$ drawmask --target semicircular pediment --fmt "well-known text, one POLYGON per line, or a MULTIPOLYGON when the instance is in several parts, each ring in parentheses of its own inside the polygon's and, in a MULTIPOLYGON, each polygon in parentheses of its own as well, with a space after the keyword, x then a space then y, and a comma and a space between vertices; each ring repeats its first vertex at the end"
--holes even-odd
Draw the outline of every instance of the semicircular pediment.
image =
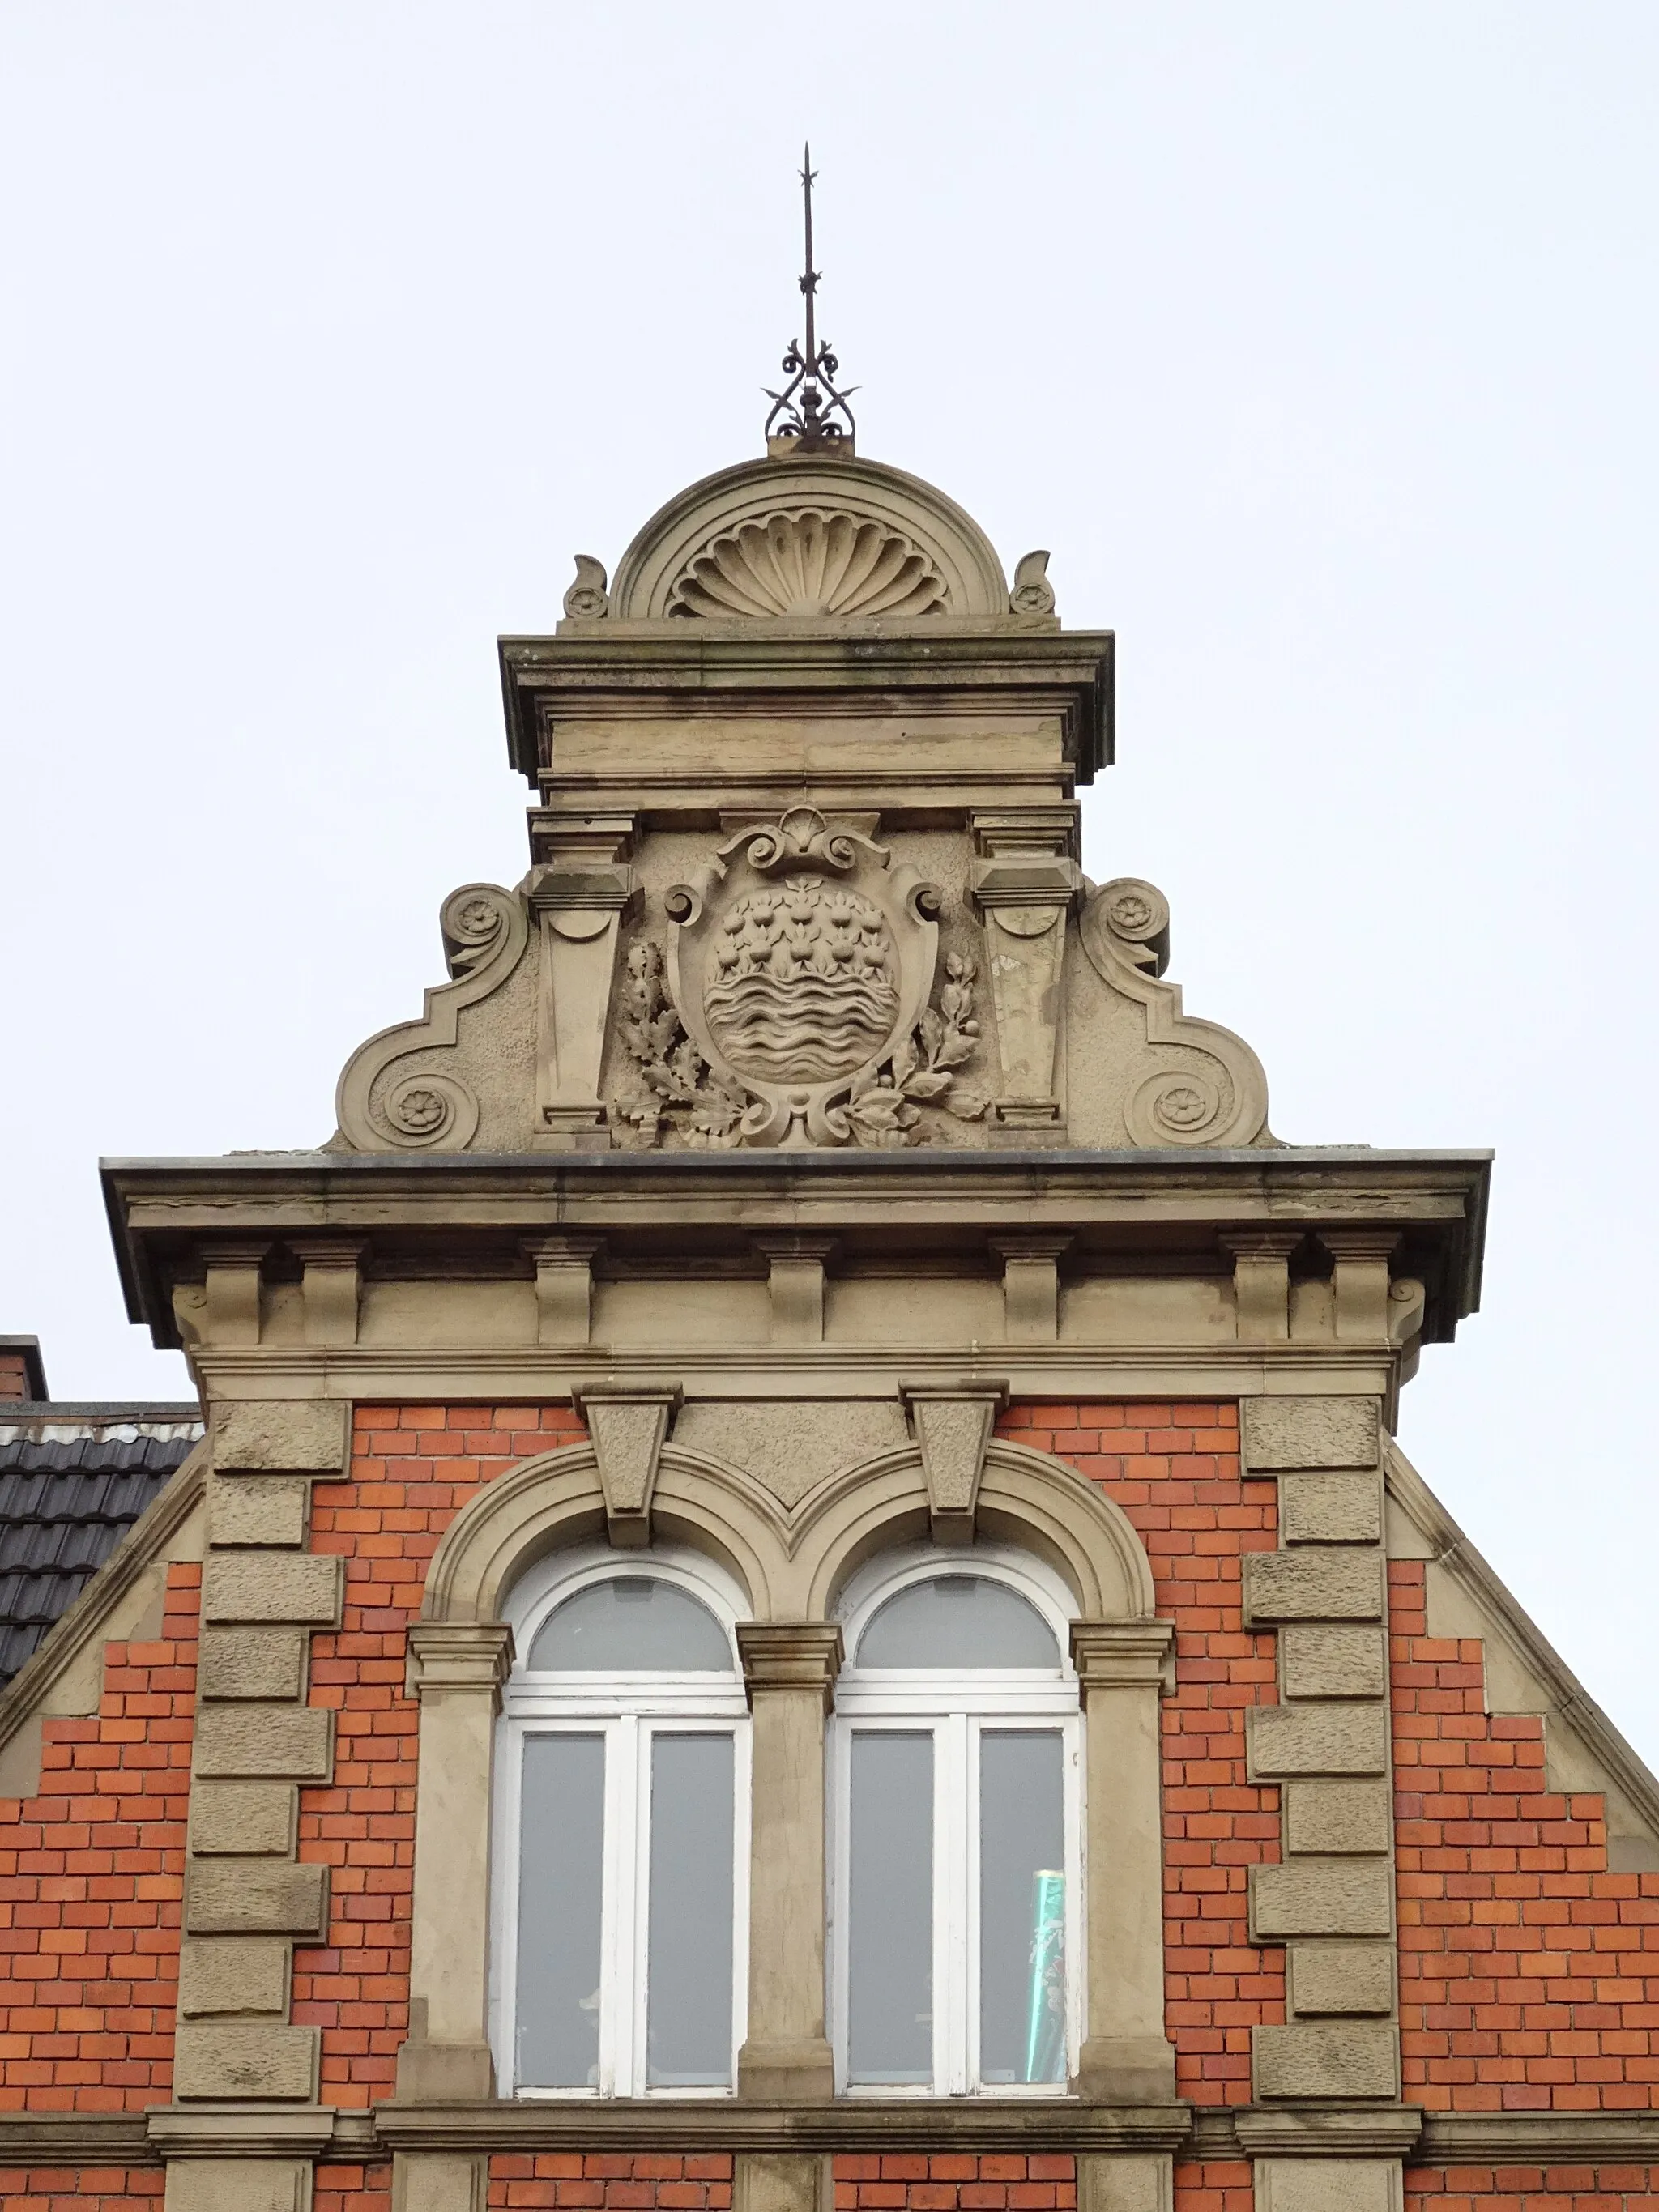
POLYGON ((623 556, 611 597, 611 619, 932 621, 1008 616, 1008 585, 995 550, 972 518, 934 487, 890 467, 855 459, 757 459, 707 478, 678 495, 647 522, 623 556))

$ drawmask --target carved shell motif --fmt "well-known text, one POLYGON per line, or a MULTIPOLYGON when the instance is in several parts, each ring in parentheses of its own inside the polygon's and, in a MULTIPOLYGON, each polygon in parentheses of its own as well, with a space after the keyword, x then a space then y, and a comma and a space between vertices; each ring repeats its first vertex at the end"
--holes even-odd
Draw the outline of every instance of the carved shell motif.
POLYGON ((715 538, 690 561, 669 594, 670 616, 707 618, 811 618, 891 616, 910 618, 944 611, 948 598, 946 584, 931 559, 914 541, 888 524, 848 514, 804 509, 776 513, 742 524, 715 538))

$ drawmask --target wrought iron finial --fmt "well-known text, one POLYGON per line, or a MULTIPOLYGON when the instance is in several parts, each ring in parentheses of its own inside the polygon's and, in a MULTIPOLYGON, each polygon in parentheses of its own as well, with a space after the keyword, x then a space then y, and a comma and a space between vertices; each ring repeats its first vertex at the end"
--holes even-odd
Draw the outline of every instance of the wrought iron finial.
POLYGON ((788 382, 781 392, 764 388, 774 403, 764 425, 769 448, 796 453, 832 450, 851 453, 856 427, 848 401, 854 386, 844 394, 835 383, 840 365, 829 343, 818 343, 816 331, 816 295, 821 275, 813 265, 812 188, 817 174, 811 166, 810 143, 805 147, 801 178, 804 197, 805 268, 799 284, 805 302, 805 341, 793 341, 781 363, 788 382))

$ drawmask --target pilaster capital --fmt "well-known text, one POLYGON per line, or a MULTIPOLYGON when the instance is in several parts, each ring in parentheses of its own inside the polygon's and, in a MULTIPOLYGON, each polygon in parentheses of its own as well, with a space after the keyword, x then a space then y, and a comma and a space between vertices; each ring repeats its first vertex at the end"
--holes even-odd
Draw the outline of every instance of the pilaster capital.
POLYGON ((1305 1231, 1300 1228, 1279 1229, 1267 1226, 1223 1231, 1218 1237, 1218 1244, 1224 1254, 1235 1261, 1286 1261, 1304 1240, 1305 1231))
POLYGON ((1076 1241, 1072 1231, 1052 1231, 1034 1229, 995 1233, 987 1237, 988 1249, 1006 1266, 1024 1264, 1056 1264, 1076 1241))
POLYGON ((1072 1656, 1085 1699, 1093 1691, 1132 1688, 1169 1688, 1176 1632, 1173 1623, 1152 1620, 1124 1622, 1073 1622, 1070 1637, 1072 1656))
POLYGON ((416 1622, 408 1631, 407 1684, 409 1695, 422 1698, 428 1692, 466 1692, 487 1695, 498 1707, 501 1688, 512 1668, 515 1650, 512 1628, 505 1622, 416 1622))
POLYGON ((756 1692, 792 1692, 813 1694, 821 1698, 827 1711, 845 1654, 842 1627, 836 1623, 775 1621, 738 1624, 736 1633, 746 1684, 751 1700, 756 1692))
POLYGON ((770 1264, 792 1263, 825 1265, 836 1255, 841 1241, 837 1236, 782 1230, 751 1232, 750 1242, 755 1251, 770 1264))
POLYGON ((312 1236, 289 1237, 284 1239, 289 1249, 304 1267, 357 1267, 370 1248, 368 1238, 346 1235, 329 1234, 312 1236))
POLYGON ((1315 1233, 1336 1261, 1389 1261, 1401 1241, 1399 1230, 1385 1228, 1343 1228, 1322 1226, 1315 1233))
POLYGON ((604 1254, 606 1240, 601 1234, 558 1231, 521 1240, 520 1249, 537 1267, 565 1266, 586 1267, 604 1254))

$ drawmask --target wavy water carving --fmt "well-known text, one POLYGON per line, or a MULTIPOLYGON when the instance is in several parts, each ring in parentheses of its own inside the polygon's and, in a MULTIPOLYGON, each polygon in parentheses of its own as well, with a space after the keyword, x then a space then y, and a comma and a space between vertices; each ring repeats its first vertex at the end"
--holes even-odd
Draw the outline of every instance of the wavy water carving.
POLYGON ((890 931, 879 908, 860 893, 799 874, 739 899, 722 917, 703 1006, 709 1030, 738 1073, 775 1082, 820 1082, 852 1075, 868 1062, 890 1036, 898 1008, 897 963, 890 931))
POLYGON ((945 611, 949 597, 946 583, 930 557, 913 539, 887 523, 848 513, 805 508, 769 514, 716 537, 692 559, 669 592, 668 611, 672 617, 804 619, 885 616, 909 618, 945 611))

